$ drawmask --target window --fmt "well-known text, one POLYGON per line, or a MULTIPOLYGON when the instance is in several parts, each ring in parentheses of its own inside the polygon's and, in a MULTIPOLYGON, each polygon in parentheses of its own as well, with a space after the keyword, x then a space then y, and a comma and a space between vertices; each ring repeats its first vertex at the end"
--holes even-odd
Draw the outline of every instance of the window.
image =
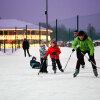
POLYGON ((7 35, 7 31, 4 31, 4 35, 7 35))
POLYGON ((0 31, 0 35, 3 35, 3 31, 0 31))

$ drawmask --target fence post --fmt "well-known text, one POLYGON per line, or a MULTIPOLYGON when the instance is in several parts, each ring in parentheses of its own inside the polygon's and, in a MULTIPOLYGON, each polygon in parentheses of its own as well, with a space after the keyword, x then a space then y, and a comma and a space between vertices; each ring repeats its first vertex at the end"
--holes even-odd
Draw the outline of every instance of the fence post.
POLYGON ((16 50, 16 26, 15 28, 15 52, 16 50))
POLYGON ((79 16, 77 14, 77 31, 79 31, 79 16))
POLYGON ((13 40, 12 42, 12 54, 13 52, 13 40))
POLYGON ((27 38, 27 24, 26 26, 26 40, 27 38))
POLYGON ((1 41, 0 43, 0 52, 1 50, 1 41))
POLYGON ((5 48, 5 39, 4 42, 4 53, 6 53, 5 48))
POLYGON ((69 44, 70 42, 70 27, 69 29, 69 44))
POLYGON ((18 48, 20 48, 20 40, 18 40, 18 48))
POLYGON ((39 44, 40 46, 41 36, 41 26, 39 22, 39 44))
POLYGON ((58 38, 57 34, 58 36, 57 32, 58 34, 57 29, 57 18, 56 20, 56 40, 57 42, 58 38))

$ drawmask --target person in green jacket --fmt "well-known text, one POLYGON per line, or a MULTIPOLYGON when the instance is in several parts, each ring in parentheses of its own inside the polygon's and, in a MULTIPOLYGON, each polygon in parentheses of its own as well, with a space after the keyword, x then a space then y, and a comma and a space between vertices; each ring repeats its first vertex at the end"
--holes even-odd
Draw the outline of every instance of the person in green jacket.
POLYGON ((79 31, 79 33, 77 37, 75 39, 72 45, 73 49, 72 51, 75 51, 75 49, 78 53, 78 57, 77 55, 78 60, 77 61, 75 73, 72 75, 75 77, 79 74, 80 66, 80 65, 83 61, 83 58, 86 53, 88 53, 89 57, 88 61, 89 59, 90 62, 94 62, 90 64, 92 64, 93 71, 95 76, 97 77, 98 75, 97 69, 95 65, 96 65, 96 63, 94 57, 94 46, 90 37, 83 31, 79 31), (79 45, 79 47, 76 46, 79 45))
MULTIPOLYGON (((82 61, 80 65, 81 65, 83 69, 85 66, 84 56, 83 58, 82 56, 82 61)), ((73 38, 75 39, 77 37, 79 32, 76 30, 72 33, 74 33, 74 37, 73 38)), ((77 51, 76 52, 77 57, 78 59, 78 55, 79 55, 77 51)))

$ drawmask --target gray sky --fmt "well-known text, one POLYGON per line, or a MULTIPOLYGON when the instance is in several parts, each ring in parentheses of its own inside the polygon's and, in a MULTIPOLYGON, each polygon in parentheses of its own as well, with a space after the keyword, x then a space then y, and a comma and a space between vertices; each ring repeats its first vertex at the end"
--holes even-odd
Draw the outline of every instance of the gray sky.
MULTIPOLYGON (((30 22, 36 24, 38 24, 40 22, 45 22, 46 19, 45 14, 46 4, 46 0, 0 0, 0 17, 4 19, 17 19, 30 22)), ((49 9, 48 13, 49 18, 49 22, 53 21, 57 19, 60 20, 58 19, 63 19, 75 17, 77 15, 81 15, 81 16, 93 14, 98 13, 100 13, 100 0, 48 0, 48 9, 49 9)))

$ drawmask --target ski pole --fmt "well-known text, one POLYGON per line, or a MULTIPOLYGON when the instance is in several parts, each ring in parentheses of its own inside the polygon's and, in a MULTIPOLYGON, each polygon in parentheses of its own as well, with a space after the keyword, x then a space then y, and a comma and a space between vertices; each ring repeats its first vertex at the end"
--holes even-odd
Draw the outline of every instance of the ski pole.
POLYGON ((72 50, 72 53, 71 53, 69 58, 65 66, 64 70, 65 70, 71 57, 73 52, 72 50))
POLYGON ((44 60, 44 61, 41 65, 41 67, 38 73, 38 76, 40 72, 43 67, 44 64, 46 60, 44 60))
MULTIPOLYGON (((80 53, 83 55, 88 59, 90 59, 82 52, 80 53)), ((91 60, 90 61, 94 66, 98 68, 91 60)))

